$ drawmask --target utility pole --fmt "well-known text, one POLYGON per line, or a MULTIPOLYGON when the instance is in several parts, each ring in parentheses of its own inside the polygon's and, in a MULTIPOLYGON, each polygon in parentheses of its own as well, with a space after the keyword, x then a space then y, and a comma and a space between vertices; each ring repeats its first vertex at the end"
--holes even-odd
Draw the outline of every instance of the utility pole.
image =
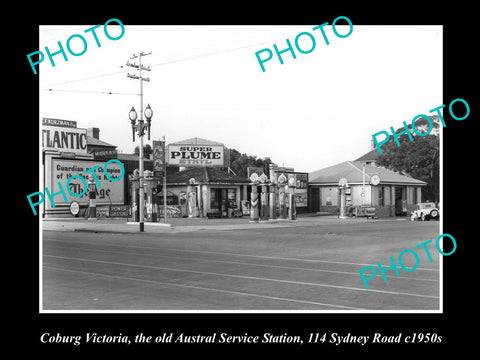
POLYGON ((167 157, 166 152, 166 147, 165 136, 163 136, 163 148, 164 146, 163 157, 164 170, 163 179, 163 194, 164 214, 164 222, 166 225, 167 221, 167 181, 166 183, 167 169, 166 161, 167 157))
MULTIPOLYGON (((142 70, 151 71, 150 67, 142 67, 142 57, 151 54, 151 52, 148 53, 140 52, 137 54, 133 54, 130 59, 138 59, 138 65, 134 63, 133 64, 127 61, 126 65, 135 68, 139 70, 139 76, 130 74, 127 74, 127 77, 137 80, 140 80, 140 119, 138 128, 138 132, 140 141, 139 150, 139 171, 140 175, 139 182, 139 216, 140 232, 144 232, 144 191, 143 184, 144 170, 143 147, 143 135, 144 131, 143 116, 143 82, 145 81, 149 82, 151 80, 148 78, 142 78, 142 70)), ((149 135, 150 137, 150 126, 148 126, 149 135)))

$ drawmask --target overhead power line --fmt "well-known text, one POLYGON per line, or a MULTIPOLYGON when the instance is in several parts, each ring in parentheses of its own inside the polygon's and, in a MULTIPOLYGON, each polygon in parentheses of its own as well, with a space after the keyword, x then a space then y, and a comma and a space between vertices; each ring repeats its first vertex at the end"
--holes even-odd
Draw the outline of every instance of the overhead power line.
MULTIPOLYGON (((150 65, 151 67, 155 66, 159 66, 173 63, 182 62, 196 59, 204 57, 217 55, 223 53, 260 45, 267 43, 266 41, 261 43, 241 46, 233 48, 219 50, 211 52, 200 54, 194 54, 187 56, 183 58, 179 58, 170 60, 166 60, 157 62, 150 65)), ((95 75, 77 79, 70 80, 58 83, 51 84, 51 86, 58 86, 72 83, 77 82, 91 80, 104 77, 117 75, 122 74, 128 71, 128 69, 126 69, 121 66, 122 69, 117 71, 105 74, 95 75)))
POLYGON ((58 83, 51 84, 50 86, 57 86, 81 81, 90 80, 103 77, 115 75, 126 72, 128 70, 124 69, 122 70, 110 73, 91 76, 83 78, 76 79, 58 83))
POLYGON ((106 91, 98 91, 80 90, 76 90, 60 89, 56 89, 49 88, 43 90, 58 92, 68 92, 87 93, 93 93, 111 95, 133 95, 138 96, 141 94, 135 93, 125 93, 106 91))
MULTIPOLYGON (((212 49, 209 51, 202 53, 198 53, 199 48, 192 50, 194 51, 188 50, 158 55, 153 57, 150 67, 165 65, 174 63, 187 61, 220 54, 261 45, 273 43, 271 39, 255 43, 243 45, 231 48, 217 49, 212 49)), ((83 81, 92 80, 104 77, 117 75, 119 74, 123 74, 128 71, 124 66, 120 66, 121 69, 110 73, 88 76, 81 78, 66 81, 52 84, 49 86, 58 86, 83 81)), ((287 30, 283 30, 279 32, 275 32, 268 34, 272 38, 276 38, 281 36, 281 34, 287 33, 287 30)))

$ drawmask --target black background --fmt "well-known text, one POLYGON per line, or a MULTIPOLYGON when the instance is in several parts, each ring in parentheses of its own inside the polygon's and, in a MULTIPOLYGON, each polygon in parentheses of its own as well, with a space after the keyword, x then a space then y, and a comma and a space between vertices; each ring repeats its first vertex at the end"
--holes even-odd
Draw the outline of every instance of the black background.
MULTIPOLYGON (((473 267, 477 254, 474 249, 478 240, 472 231, 479 212, 475 179, 477 163, 474 141, 478 138, 477 113, 473 88, 474 62, 477 58, 478 30, 474 17, 475 7, 458 1, 419 7, 419 1, 413 3, 403 2, 384 2, 382 6, 350 4, 343 2, 281 2, 269 3, 224 2, 220 4, 202 3, 120 3, 102 6, 97 3, 40 3, 4 15, 12 23, 3 27, 7 43, 4 47, 12 57, 3 56, 13 67, 13 91, 8 91, 6 111, 12 115, 4 120, 4 139, 14 135, 18 142, 14 152, 9 154, 3 189, 14 198, 4 215, 4 257, 13 260, 13 264, 4 267, 5 289, 3 297, 8 299, 5 314, 8 318, 8 326, 4 325, 4 344, 14 347, 14 354, 28 352, 34 356, 65 357, 92 355, 146 358, 181 357, 187 353, 192 356, 237 355, 239 351, 266 356, 277 354, 290 354, 296 358, 306 358, 307 352, 318 357, 349 352, 358 357, 376 354, 446 355, 448 350, 463 353, 474 346, 476 329, 477 283, 473 267), (25 54, 38 50, 38 25, 103 24, 107 19, 118 18, 126 25, 203 24, 319 24, 332 21, 339 16, 347 16, 356 25, 443 25, 443 82, 444 119, 447 125, 443 132, 443 232, 454 235, 458 246, 454 254, 444 258, 443 285, 444 314, 243 314, 39 314, 38 270, 39 264, 38 240, 39 218, 32 215, 25 195, 38 190, 38 153, 39 143, 38 76, 33 74, 25 54), (310 333, 333 333, 372 336, 374 332, 390 335, 434 332, 443 338, 441 344, 377 344, 336 346, 332 344, 275 345, 267 344, 246 345, 170 344, 93 345, 83 344, 79 346, 42 344, 39 338, 44 332, 83 336, 87 332, 115 335, 121 333, 131 338, 140 333, 153 336, 165 333, 204 334, 227 332, 232 335, 274 333, 306 336, 310 333), (471 111, 469 118, 456 122, 448 113, 448 104, 458 97, 468 101, 471 111), (14 244, 13 250, 7 250, 6 244, 14 244)), ((429 92, 430 84, 414 83, 412 87, 422 87, 429 92)), ((434 54, 421 53, 415 56, 440 57, 442 53, 434 54)))

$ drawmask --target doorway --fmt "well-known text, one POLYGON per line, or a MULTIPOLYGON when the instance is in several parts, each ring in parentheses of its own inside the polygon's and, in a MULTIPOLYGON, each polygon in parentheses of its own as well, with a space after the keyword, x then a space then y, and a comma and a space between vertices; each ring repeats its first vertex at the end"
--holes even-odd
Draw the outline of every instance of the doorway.
POLYGON ((406 201, 406 187, 404 186, 395 186, 395 215, 398 216, 404 216, 407 214, 406 201))
POLYGON ((229 217, 229 209, 236 207, 236 198, 235 189, 219 188, 211 188, 210 199, 210 209, 215 212, 219 213, 220 217, 229 217))
POLYGON ((311 189, 311 194, 310 192, 311 199, 311 203, 310 201, 311 207, 310 211, 315 213, 320 211, 320 188, 316 187, 312 188, 311 189))

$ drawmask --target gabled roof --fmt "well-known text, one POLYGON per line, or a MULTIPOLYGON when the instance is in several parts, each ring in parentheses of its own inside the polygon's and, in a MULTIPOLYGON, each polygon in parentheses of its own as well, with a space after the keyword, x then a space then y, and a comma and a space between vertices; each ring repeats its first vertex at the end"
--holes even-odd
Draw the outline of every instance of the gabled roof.
POLYGON ((94 146, 100 146, 107 147, 116 148, 116 146, 101 140, 87 135, 86 137, 87 139, 87 145, 94 146))
MULTIPOLYGON (((118 153, 117 155, 117 159, 123 161, 133 161, 138 162, 139 160, 139 156, 135 154, 118 153)), ((151 162, 153 161, 147 158, 144 158, 144 162, 151 162)))
MULTIPOLYGON (((341 178, 346 178, 349 184, 362 184, 363 178, 363 169, 364 163, 357 161, 347 161, 319 170, 315 171, 309 174, 309 184, 326 185, 332 185, 337 184, 341 178)), ((369 165, 365 165, 365 183, 368 184, 372 175, 378 175, 380 178, 380 184, 392 184, 411 185, 422 186, 426 185, 426 182, 385 169, 369 165)))
POLYGON ((228 173, 218 168, 212 167, 196 167, 194 168, 190 168, 183 171, 178 172, 171 175, 167 176, 167 184, 188 184, 190 179, 193 178, 195 179, 197 183, 208 184, 247 184, 251 182, 248 179, 228 173))
POLYGON ((380 155, 378 150, 375 146, 375 148, 371 150, 362 156, 355 160, 353 161, 365 162, 370 161, 374 161, 378 160, 379 155, 380 155))
POLYGON ((173 143, 170 144, 173 145, 203 145, 207 146, 212 145, 225 145, 222 143, 205 139, 196 137, 188 139, 184 140, 173 143))

